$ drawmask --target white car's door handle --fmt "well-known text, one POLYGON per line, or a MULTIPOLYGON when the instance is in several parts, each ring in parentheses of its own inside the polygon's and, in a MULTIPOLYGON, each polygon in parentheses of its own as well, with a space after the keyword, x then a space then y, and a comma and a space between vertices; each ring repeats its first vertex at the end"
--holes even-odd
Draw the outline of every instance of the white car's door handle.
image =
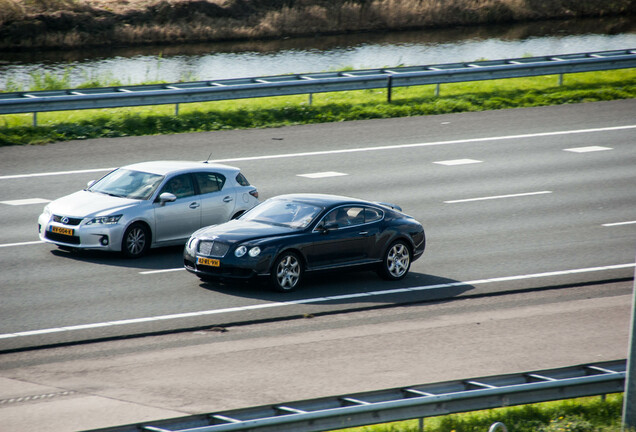
POLYGON ((227 196, 222 200, 227 203, 232 201, 234 199, 230 196, 227 196))
POLYGON ((195 209, 199 207, 201 205, 197 202, 194 202, 190 203, 189 207, 193 209, 195 209))

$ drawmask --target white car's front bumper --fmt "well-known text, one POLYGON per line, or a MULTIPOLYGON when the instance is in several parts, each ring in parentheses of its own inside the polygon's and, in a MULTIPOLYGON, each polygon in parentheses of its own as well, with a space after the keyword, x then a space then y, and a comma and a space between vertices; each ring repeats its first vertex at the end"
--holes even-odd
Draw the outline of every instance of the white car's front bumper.
POLYGON ((124 226, 118 223, 114 224, 102 224, 86 225, 83 221, 78 224, 72 224, 73 220, 67 224, 60 222, 56 222, 51 215, 44 213, 38 218, 39 232, 39 237, 43 241, 67 248, 97 249, 111 251, 120 251, 124 228, 124 226))

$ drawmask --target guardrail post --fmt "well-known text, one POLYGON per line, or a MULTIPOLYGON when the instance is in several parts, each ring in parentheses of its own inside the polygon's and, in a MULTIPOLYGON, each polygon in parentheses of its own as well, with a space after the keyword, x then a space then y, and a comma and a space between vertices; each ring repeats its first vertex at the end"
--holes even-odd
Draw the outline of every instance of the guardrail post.
POLYGON ((419 432, 423 432, 424 430, 424 418, 419 418, 418 420, 419 432))
POLYGON ((631 319, 630 342, 629 342, 626 374, 622 424, 622 431, 636 430, 636 281, 635 279, 632 300, 632 314, 631 319))
POLYGON ((387 79, 387 103, 391 103, 392 99, 392 75, 389 75, 387 79))
POLYGON ((563 74, 559 74, 558 85, 561 86, 563 85, 563 74))
POLYGON ((37 112, 33 112, 33 123, 32 121, 33 127, 37 127, 37 112))
POLYGON ((437 83, 436 86, 435 93, 435 97, 438 97, 440 93, 440 83, 437 83))
POLYGON ((309 93, 309 101, 308 99, 309 106, 311 106, 313 102, 313 93, 309 93))
POLYGON ((178 116, 179 114, 179 103, 175 104, 175 116, 178 116))

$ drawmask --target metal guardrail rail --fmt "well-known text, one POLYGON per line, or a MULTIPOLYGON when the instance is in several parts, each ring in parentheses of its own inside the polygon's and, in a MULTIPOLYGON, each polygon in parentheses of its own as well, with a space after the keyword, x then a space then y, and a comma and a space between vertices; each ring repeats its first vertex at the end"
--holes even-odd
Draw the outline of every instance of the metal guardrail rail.
POLYGON ((389 102, 392 87, 396 87, 511 78, 596 71, 636 67, 636 49, 619 50, 499 60, 477 61, 473 62, 360 70, 341 72, 329 72, 203 81, 167 84, 124 86, 67 90, 0 93, 0 114, 22 113, 169 104, 176 104, 222 100, 357 90, 387 88, 389 102))
POLYGON ((163 432, 171 431, 188 432, 252 431, 265 432, 306 432, 323 431, 461 412, 531 403, 621 392, 624 388, 626 375, 626 359, 607 362, 581 365, 555 369, 444 382, 346 395, 255 407, 93 430, 92 432, 138 432, 142 431, 163 432))

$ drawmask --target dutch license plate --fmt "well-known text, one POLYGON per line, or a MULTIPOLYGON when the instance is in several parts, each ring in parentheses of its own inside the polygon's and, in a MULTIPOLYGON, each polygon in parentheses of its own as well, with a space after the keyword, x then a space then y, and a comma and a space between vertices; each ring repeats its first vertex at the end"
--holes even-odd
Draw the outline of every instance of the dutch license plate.
POLYGON ((211 259, 207 258, 199 257, 197 263, 201 265, 205 265, 215 267, 219 267, 221 262, 217 259, 211 259))
POLYGON ((55 226, 52 226, 51 228, 51 232, 55 233, 69 236, 73 236, 74 232, 74 230, 73 229, 55 226))

